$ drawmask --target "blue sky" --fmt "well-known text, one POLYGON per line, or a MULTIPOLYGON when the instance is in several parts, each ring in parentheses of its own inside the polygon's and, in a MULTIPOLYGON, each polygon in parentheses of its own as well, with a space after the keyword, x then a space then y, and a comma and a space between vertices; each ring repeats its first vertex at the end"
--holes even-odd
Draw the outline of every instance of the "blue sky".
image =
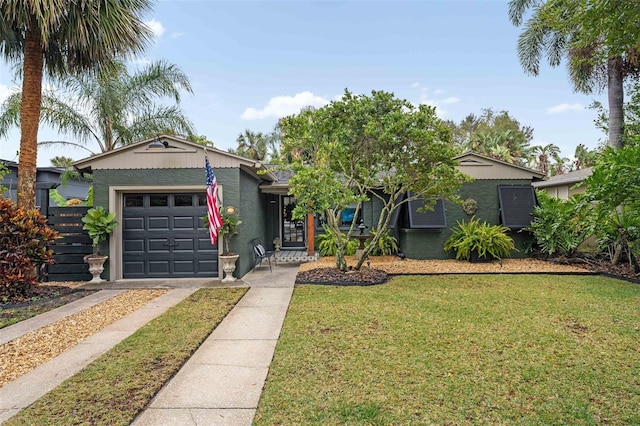
MULTIPOLYGON (((292 114, 307 105, 320 106, 341 96, 345 88, 358 94, 379 90, 389 91, 416 104, 425 103, 436 106, 440 117, 459 121, 470 113, 480 114, 482 108, 507 111, 522 124, 534 127, 534 145, 553 143, 561 147, 564 156, 572 157, 575 147, 581 143, 593 148, 606 136, 594 126, 595 112, 587 108, 593 99, 604 100, 603 95, 574 94, 564 66, 554 69, 543 66, 538 77, 526 75, 519 64, 516 49, 520 28, 511 26, 507 14, 508 1, 322 1, 318 2, 288 1, 188 1, 167 0, 157 2, 152 13, 144 18, 156 33, 155 41, 138 63, 163 59, 179 66, 191 79, 195 94, 184 96, 181 104, 199 134, 204 135, 222 149, 235 148, 237 135, 246 130, 269 132, 279 117, 292 114)), ((47 166, 51 157, 62 154, 78 159, 88 156, 86 151, 55 148, 41 148, 38 154, 38 165, 47 166)), ((15 160, 19 144, 18 130, 0 142, 0 159, 15 160)), ((0 62, 0 101, 13 89, 12 76, 6 64, 0 62)), ((62 139, 55 132, 41 127, 39 140, 62 139)))

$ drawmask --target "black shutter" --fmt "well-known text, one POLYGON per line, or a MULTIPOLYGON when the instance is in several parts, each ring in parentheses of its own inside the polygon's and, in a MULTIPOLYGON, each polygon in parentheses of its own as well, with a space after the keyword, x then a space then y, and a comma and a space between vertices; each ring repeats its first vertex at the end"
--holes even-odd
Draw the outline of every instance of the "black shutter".
POLYGON ((530 225, 532 220, 532 212, 537 203, 536 202, 534 188, 530 185, 515 186, 499 185, 498 187, 500 206, 500 215, 502 224, 512 229, 521 229, 530 225))
POLYGON ((425 229, 435 229, 446 228, 447 226, 444 201, 442 199, 438 199, 433 207, 433 209, 425 212, 419 212, 416 210, 423 208, 425 204, 423 199, 417 199, 408 202, 409 220, 410 228, 425 229))

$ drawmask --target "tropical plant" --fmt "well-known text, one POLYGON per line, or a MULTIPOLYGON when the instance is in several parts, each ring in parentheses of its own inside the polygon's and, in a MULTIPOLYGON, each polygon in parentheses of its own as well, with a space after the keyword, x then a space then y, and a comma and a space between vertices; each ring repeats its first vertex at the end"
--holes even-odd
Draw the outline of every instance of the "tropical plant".
MULTIPOLYGON (((335 234, 328 229, 327 225, 323 225, 324 232, 320 234, 316 237, 316 241, 320 255, 323 256, 335 256, 337 252, 337 239, 335 234)), ((343 244, 345 247, 345 255, 350 256, 354 255, 359 245, 358 241, 354 239, 347 240, 346 234, 341 233, 341 237, 343 244)))
POLYGON ((456 259, 461 259, 470 260, 473 252, 477 254, 479 258, 483 258, 487 257, 501 259, 509 256, 512 251, 516 250, 513 239, 507 233, 510 229, 501 225, 492 225, 473 216, 468 222, 458 222, 456 227, 452 228, 452 234, 445 242, 444 251, 455 251, 456 259))
MULTIPOLYGON (((291 159, 292 164, 283 164, 281 168, 295 172, 290 181, 290 192, 298 201, 292 218, 301 219, 310 213, 321 214, 327 221, 326 232, 334 233, 336 245, 336 268, 346 272, 345 248, 357 225, 354 220, 346 232, 346 240, 342 238, 341 213, 345 208, 355 207, 354 217, 358 217, 363 202, 376 197, 382 207, 375 226, 378 230, 386 228, 394 211, 404 204, 417 199, 456 198, 459 185, 470 179, 456 169, 449 127, 436 116, 434 108, 423 104, 416 106, 387 92, 373 91, 370 96, 353 94, 346 90, 343 97, 322 108, 304 110, 297 115, 281 119, 283 161, 291 159), (412 194, 403 198, 406 193, 412 194)), ((366 241, 362 256, 354 268, 359 269, 378 242, 379 234, 366 241)))
MULTIPOLYGON (((35 192, 38 132, 40 121, 43 75, 60 76, 109 65, 117 57, 124 58, 142 52, 152 37, 152 30, 142 22, 141 16, 151 7, 151 0, 115 0, 41 1, 3 0, 0 4, 0 53, 8 62, 22 65, 22 87, 20 157, 20 167, 18 171, 18 207, 33 208, 35 204, 35 192)), ((6 135, 8 128, 0 128, 0 136, 6 135)))
MULTIPOLYGON (((57 141, 41 141, 40 145, 64 145, 84 149, 93 154, 93 145, 97 146, 100 152, 106 152, 136 141, 167 133, 190 134, 194 132, 192 125, 178 106, 181 98, 180 94, 181 90, 192 93, 190 82, 186 75, 175 65, 160 61, 148 65, 132 74, 123 62, 114 62, 111 67, 102 70, 98 73, 85 73, 78 75, 67 75, 56 80, 58 90, 43 93, 41 120, 51 127, 71 137, 75 142, 57 141), (171 97, 177 104, 172 106, 158 106, 153 101, 171 97)), ((8 97, 0 110, 0 122, 17 126, 20 122, 21 93, 14 93, 8 97)))
POLYGON ((371 235, 374 236, 380 233, 378 241, 371 253, 371 255, 376 256, 384 256, 391 255, 397 253, 399 248, 398 246, 397 239, 389 234, 389 229, 387 228, 380 232, 373 227, 371 230, 371 235))
POLYGON ((591 210, 582 206, 581 196, 577 195, 568 200, 564 200, 552 197, 545 191, 537 191, 538 204, 533 211, 533 219, 530 226, 523 230, 531 232, 540 251, 549 255, 557 255, 572 256, 578 248, 593 232, 593 222, 588 216, 591 210))
MULTIPOLYGON (((229 245, 233 237, 239 234, 238 228, 243 223, 236 214, 228 214, 222 206, 219 210, 222 222, 222 226, 218 228, 218 236, 222 239, 224 246, 222 255, 236 255, 236 253, 230 251, 229 245)), ((209 229, 209 220, 207 215, 201 218, 203 224, 203 228, 207 230, 209 229)))
POLYGON ((617 263, 622 257, 623 252, 633 253, 634 236, 637 232, 633 229, 626 229, 625 226, 636 227, 637 223, 635 216, 640 209, 640 148, 640 144, 629 144, 619 149, 605 148, 599 156, 590 176, 583 182, 586 187, 583 204, 593 206, 597 230, 610 228, 608 222, 613 221, 616 232, 605 231, 608 241, 617 235, 617 242, 613 242, 615 253, 612 257, 612 263, 617 263))
POLYGON ((270 136, 266 135, 261 132, 254 132, 247 129, 237 137, 236 141, 238 145, 237 149, 229 151, 235 154, 248 158, 261 161, 266 159, 268 154, 268 146, 270 142, 270 136))
POLYGON ((219 236, 223 239, 225 251, 224 251, 223 255, 233 255, 238 254, 230 252, 229 246, 231 239, 235 236, 239 234, 238 228, 243 223, 236 214, 231 215, 226 213, 221 206, 220 211, 223 224, 219 229, 219 236))
POLYGON ((568 63, 569 75, 576 90, 585 93, 601 90, 606 87, 608 91, 609 109, 608 129, 609 133, 608 144, 619 149, 623 145, 624 123, 623 107, 625 78, 638 72, 639 44, 640 28, 637 24, 637 3, 628 1, 570 0, 510 0, 509 5, 509 18, 516 27, 522 25, 526 14, 531 12, 518 41, 518 55, 522 66, 527 73, 538 76, 541 57, 546 56, 551 67, 559 66, 565 58, 568 63))
POLYGON ((118 223, 115 219, 115 213, 109 213, 103 206, 96 206, 96 207, 89 209, 85 215, 81 219, 84 224, 83 229, 88 231, 89 236, 92 240, 92 244, 95 256, 101 256, 99 246, 101 242, 106 241, 107 237, 111 234, 118 223))
POLYGON ((48 227, 39 210, 35 209, 19 209, 11 200, 0 198, 0 297, 25 297, 37 283, 37 277, 35 271, 40 265, 53 263, 53 251, 47 247, 58 236, 57 232, 48 227))
POLYGON ((548 144, 543 146, 539 146, 539 145, 532 147, 532 149, 535 155, 535 161, 537 170, 544 174, 546 176, 550 176, 550 158, 559 153, 560 153, 560 148, 553 144, 548 144))

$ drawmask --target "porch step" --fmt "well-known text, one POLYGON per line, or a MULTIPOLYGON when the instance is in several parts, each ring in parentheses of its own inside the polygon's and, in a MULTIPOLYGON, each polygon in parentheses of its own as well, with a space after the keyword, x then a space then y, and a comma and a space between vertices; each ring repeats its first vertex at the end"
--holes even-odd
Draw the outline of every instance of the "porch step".
POLYGON ((303 263, 318 260, 318 255, 317 251, 314 255, 308 255, 306 251, 296 251, 282 250, 275 253, 275 258, 277 263, 281 263, 285 264, 290 263, 290 264, 303 263))

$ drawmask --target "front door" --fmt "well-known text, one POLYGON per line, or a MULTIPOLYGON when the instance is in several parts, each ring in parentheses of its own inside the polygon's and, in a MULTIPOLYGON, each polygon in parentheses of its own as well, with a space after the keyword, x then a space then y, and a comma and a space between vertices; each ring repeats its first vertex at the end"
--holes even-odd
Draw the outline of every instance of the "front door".
POLYGON ((290 196, 282 196, 280 200, 281 204, 281 213, 282 217, 281 221, 282 225, 282 248, 304 248, 306 245, 306 237, 305 220, 294 220, 292 217, 293 210, 296 205, 296 201, 294 197, 290 196))

